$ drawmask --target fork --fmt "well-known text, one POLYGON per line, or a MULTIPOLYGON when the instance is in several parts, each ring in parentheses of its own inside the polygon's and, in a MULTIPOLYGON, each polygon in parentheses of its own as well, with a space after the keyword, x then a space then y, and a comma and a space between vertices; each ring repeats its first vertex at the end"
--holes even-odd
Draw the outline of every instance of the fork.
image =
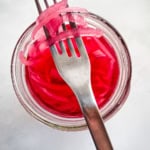
MULTIPOLYGON (((55 43, 54 44, 50 46, 50 49, 54 62, 59 73, 63 79, 70 87, 74 93, 77 99, 88 127, 94 142, 97 150, 113 150, 112 146, 110 141, 106 130, 97 105, 91 86, 91 68, 89 58, 83 41, 81 37, 79 35, 78 37, 74 37, 75 42, 79 51, 79 57, 76 53, 74 45, 71 39, 70 38, 66 38, 68 46, 71 53, 71 56, 68 55, 66 47, 67 47, 64 43, 63 39, 59 41, 59 45, 61 50, 61 54, 59 51, 55 43)), ((43 28, 47 39, 48 41, 51 36, 49 33, 48 29, 44 26, 43 28)), ((70 22, 71 29, 72 28, 77 28, 77 26, 74 22, 70 22)), ((38 0, 35 0, 36 4, 38 4, 37 8, 38 8, 40 14, 41 10, 39 5, 38 0)), ((66 30, 65 24, 62 24, 63 30, 66 30)), ((48 4, 46 0, 44 0, 46 6, 48 6, 48 4)))
POLYGON ((112 150, 112 146, 111 144, 105 128, 101 117, 99 113, 98 107, 95 100, 92 90, 91 86, 90 75, 91 70, 90 66, 90 62, 83 42, 81 38, 76 36, 75 40, 78 48, 79 49, 80 57, 76 55, 75 50, 73 43, 69 42, 68 41, 68 46, 71 52, 72 56, 70 57, 68 56, 66 48, 63 41, 59 41, 59 44, 62 51, 61 55, 57 49, 56 45, 54 45, 50 46, 51 52, 57 69, 59 73, 64 80, 70 87, 76 96, 86 122, 96 146, 97 150, 112 150))

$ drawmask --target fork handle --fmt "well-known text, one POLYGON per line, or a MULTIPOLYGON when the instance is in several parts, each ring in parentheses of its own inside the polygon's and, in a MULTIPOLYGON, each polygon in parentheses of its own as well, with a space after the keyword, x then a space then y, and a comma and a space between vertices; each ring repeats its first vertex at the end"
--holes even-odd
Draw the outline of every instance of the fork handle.
POLYGON ((97 150, 113 150, 113 148, 109 138, 106 130, 102 119, 100 115, 99 110, 94 97, 90 84, 86 86, 83 88, 82 86, 82 92, 79 88, 75 93, 80 105, 81 109, 86 121, 87 125, 89 129, 94 142, 97 150))

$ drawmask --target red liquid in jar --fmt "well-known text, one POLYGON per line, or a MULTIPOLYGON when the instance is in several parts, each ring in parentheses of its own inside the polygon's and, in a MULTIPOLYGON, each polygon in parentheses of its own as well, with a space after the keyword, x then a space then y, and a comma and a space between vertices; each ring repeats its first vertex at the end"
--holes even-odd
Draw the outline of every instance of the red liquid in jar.
MULTIPOLYGON (((28 60, 33 61, 33 64, 29 66, 26 66, 25 70, 26 76, 26 81, 30 92, 38 104, 47 111, 60 116, 67 117, 81 117, 82 115, 80 108, 75 96, 72 91, 60 76, 58 72, 55 67, 49 48, 46 48, 41 51, 38 48, 38 43, 37 44, 36 51, 29 51, 28 60), (32 58, 36 57, 36 61, 32 58)), ((113 48, 103 35, 99 38, 89 37, 83 37, 84 42, 90 59, 91 65, 91 78, 92 88, 99 108, 103 107, 110 99, 112 95, 115 90, 119 77, 119 66, 117 58, 115 52, 113 48)))

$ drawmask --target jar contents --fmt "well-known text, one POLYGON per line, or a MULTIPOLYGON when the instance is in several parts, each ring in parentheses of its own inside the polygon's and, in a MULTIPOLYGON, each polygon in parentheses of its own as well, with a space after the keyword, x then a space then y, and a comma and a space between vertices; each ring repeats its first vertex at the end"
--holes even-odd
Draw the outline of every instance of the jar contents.
MULTIPOLYGON (((119 65, 115 51, 111 44, 103 34, 103 32, 87 25, 85 20, 80 16, 76 15, 75 20, 79 30, 73 29, 67 24, 67 31, 63 31, 61 27, 62 21, 65 21, 69 18, 69 22, 72 17, 64 17, 58 15, 57 18, 54 14, 55 18, 50 18, 49 22, 45 22, 46 26, 49 30, 52 36, 48 42, 46 39, 42 27, 43 24, 41 25, 38 24, 33 32, 31 42, 27 44, 26 49, 26 54, 22 50, 20 53, 20 58, 21 62, 25 65, 25 73, 28 89, 34 99, 41 107, 47 111, 59 116, 72 118, 81 117, 82 113, 76 98, 74 94, 67 84, 63 80, 60 76, 54 64, 51 54, 50 50, 50 46, 54 43, 59 46, 59 40, 63 40, 68 50, 68 55, 70 55, 66 37, 70 37, 78 55, 78 49, 75 42, 73 36, 78 36, 78 34, 82 38, 89 56, 90 61, 91 65, 91 82, 93 91, 99 108, 101 108, 106 105, 109 101, 114 92, 118 82, 119 78, 119 65), (59 30, 59 35, 57 34, 59 30)), ((45 21, 39 19, 39 20, 43 23, 45 21)))

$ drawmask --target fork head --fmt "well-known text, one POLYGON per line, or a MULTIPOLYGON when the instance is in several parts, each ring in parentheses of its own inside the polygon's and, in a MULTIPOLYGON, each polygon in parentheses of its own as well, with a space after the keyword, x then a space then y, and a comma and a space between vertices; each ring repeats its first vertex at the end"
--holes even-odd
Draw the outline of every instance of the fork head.
POLYGON ((57 44, 55 44, 50 47, 54 62, 59 73, 64 80, 72 89, 73 90, 83 88, 85 85, 90 83, 90 64, 87 52, 86 53, 86 49, 82 40, 81 37, 76 37, 75 40, 77 46, 80 54, 80 56, 77 55, 75 49, 75 48, 71 40, 72 39, 67 39, 67 46, 69 49, 71 53, 71 56, 68 56, 67 49, 64 43, 64 41, 59 41, 59 45, 61 50, 61 52, 60 54, 56 45, 57 44))
MULTIPOLYGON (((90 82, 90 64, 86 50, 86 49, 83 42, 81 37, 76 37, 74 38, 79 52, 79 57, 76 53, 76 49, 73 44, 71 39, 67 38, 67 42, 66 42, 68 46, 67 46, 65 47, 64 41, 63 40, 59 41, 59 50, 56 45, 56 44, 51 45, 50 47, 52 56, 57 69, 59 73, 66 83, 74 90, 75 88, 77 89, 81 87, 82 88, 87 84, 91 83, 90 82), (70 57, 67 52, 67 47, 69 48, 71 55, 70 57), (61 53, 58 52, 61 50, 61 53)), ((52 38, 46 26, 43 26, 43 28, 47 41, 52 38)), ((39 14, 41 14, 42 10, 39 0, 35 0, 35 1, 39 14)), ((71 28, 77 28, 77 26, 75 22, 69 22, 71 28)), ((66 31, 67 29, 65 23, 63 23, 62 26, 63 30, 66 31)), ((44 0, 45 5, 48 9, 49 5, 47 0, 44 0)), ((55 4, 56 2, 56 0, 52 0, 54 1, 55 4)))

